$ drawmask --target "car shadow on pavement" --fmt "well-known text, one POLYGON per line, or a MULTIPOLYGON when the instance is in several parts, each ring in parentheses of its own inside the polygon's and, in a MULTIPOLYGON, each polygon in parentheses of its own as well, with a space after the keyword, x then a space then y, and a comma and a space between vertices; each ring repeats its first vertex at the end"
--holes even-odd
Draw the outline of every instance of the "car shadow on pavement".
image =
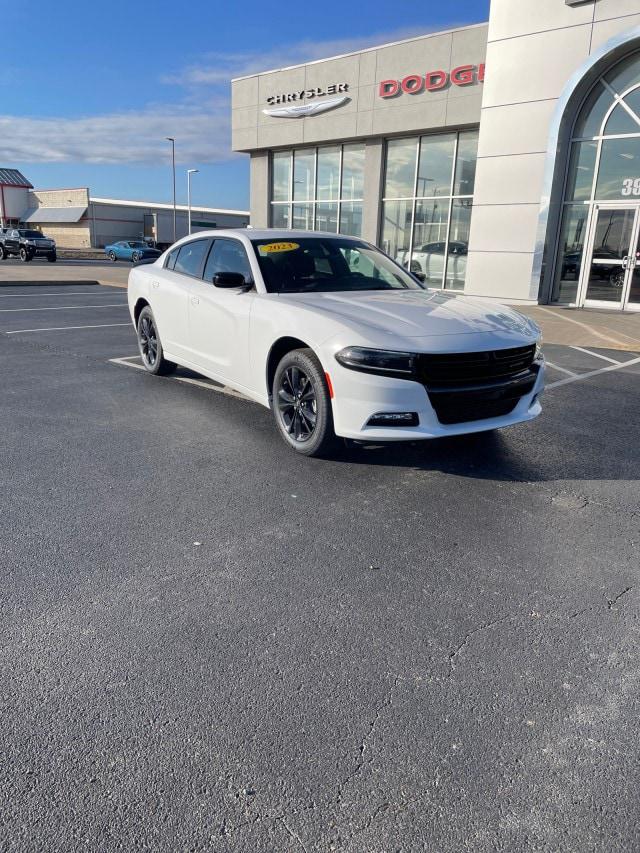
POLYGON ((541 434, 531 440, 522 440, 522 435, 515 438, 509 430, 485 432, 409 443, 397 443, 362 445, 347 443, 333 456, 334 460, 356 465, 412 468, 424 471, 436 471, 461 477, 516 482, 542 482, 563 479, 588 480, 640 480, 640 455, 625 453, 622 445, 619 458, 612 454, 610 446, 599 453, 596 447, 588 455, 580 442, 550 445, 541 434))

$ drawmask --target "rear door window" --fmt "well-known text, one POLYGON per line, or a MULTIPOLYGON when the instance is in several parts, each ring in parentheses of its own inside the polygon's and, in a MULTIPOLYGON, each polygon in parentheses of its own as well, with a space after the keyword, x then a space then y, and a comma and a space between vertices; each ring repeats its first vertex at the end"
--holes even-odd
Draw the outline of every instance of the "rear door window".
POLYGON ((201 239, 188 242, 180 246, 174 267, 175 272, 199 278, 210 241, 205 239, 201 239))

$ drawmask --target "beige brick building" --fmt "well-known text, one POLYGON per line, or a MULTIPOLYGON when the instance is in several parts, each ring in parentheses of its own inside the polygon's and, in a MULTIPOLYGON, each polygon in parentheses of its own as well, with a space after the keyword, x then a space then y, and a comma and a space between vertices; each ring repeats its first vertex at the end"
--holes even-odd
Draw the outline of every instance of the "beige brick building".
MULTIPOLYGON (((83 249, 101 248, 110 243, 125 239, 149 239, 161 245, 173 243, 173 205, 169 204, 92 197, 89 188, 78 188, 39 190, 32 188, 27 179, 15 170, 0 170, 0 180, 4 172, 8 177, 0 198, 0 225, 26 225, 41 231, 55 240, 59 248, 83 249)), ((192 206, 192 231, 216 228, 245 227, 249 224, 249 211, 192 206)), ((176 205, 176 238, 186 235, 188 228, 188 208, 184 205, 176 205)))

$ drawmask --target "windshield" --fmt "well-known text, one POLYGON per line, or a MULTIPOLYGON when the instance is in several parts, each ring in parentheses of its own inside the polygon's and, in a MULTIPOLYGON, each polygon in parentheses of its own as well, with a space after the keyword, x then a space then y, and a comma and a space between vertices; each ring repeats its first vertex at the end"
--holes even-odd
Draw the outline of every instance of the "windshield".
POLYGON ((19 232, 20 236, 27 238, 40 238, 43 236, 40 232, 33 230, 20 230, 19 232))
POLYGON ((335 237, 302 237, 289 240, 252 240, 267 291, 271 293, 288 292, 335 292, 403 289, 412 290, 423 289, 419 282, 379 251, 363 242, 335 237))

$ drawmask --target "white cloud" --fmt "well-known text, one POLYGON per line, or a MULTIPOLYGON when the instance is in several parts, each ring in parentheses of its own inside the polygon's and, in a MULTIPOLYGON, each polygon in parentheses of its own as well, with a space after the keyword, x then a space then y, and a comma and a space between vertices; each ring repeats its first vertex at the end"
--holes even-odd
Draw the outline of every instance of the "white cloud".
POLYGON ((176 139, 176 159, 181 162, 213 162, 229 159, 231 155, 229 105, 225 104, 216 108, 198 109, 190 106, 148 107, 141 111, 109 114, 77 118, 39 118, 16 116, 0 116, 0 161, 4 163, 17 162, 86 162, 102 164, 127 163, 157 164, 166 162, 170 156, 170 146, 164 137, 173 135, 176 139))
POLYGON ((179 162, 202 163, 222 162, 233 157, 230 146, 230 80, 234 77, 336 55, 424 33, 423 29, 398 31, 357 39, 352 38, 319 42, 305 41, 262 53, 238 52, 220 52, 203 56, 201 64, 194 64, 162 78, 163 83, 176 86, 181 95, 175 104, 148 104, 136 112, 116 112, 84 117, 34 117, 0 115, 0 163, 7 164, 14 162, 86 162, 102 164, 134 163, 139 164, 166 163, 171 151, 165 137, 176 137, 176 157, 179 162))

